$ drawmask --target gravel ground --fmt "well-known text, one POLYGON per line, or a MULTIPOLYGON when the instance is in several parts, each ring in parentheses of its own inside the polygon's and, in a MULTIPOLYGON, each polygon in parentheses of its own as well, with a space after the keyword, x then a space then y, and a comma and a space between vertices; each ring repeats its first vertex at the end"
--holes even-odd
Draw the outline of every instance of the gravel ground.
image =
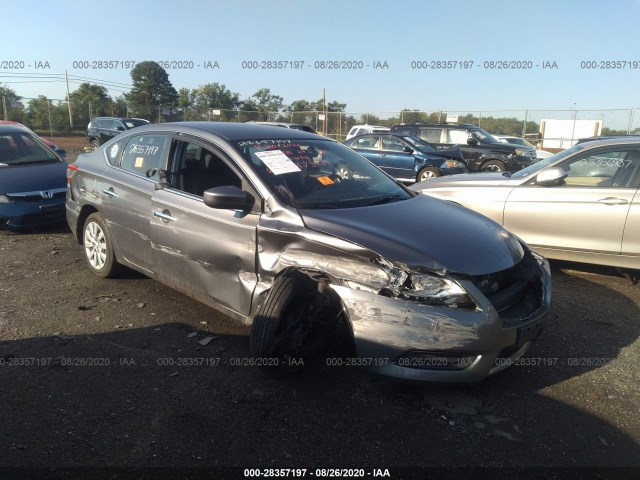
MULTIPOLYGON (((71 234, 64 228, 18 234, 0 232, 0 473, 35 473, 14 468, 90 467, 255 468, 388 468, 393 478, 405 478, 399 467, 569 467, 573 479, 577 466, 583 478, 638 478, 640 463, 640 372, 640 288, 613 270, 554 264, 554 303, 543 334, 520 364, 475 386, 405 385, 378 378, 356 368, 317 365, 299 376, 284 380, 267 379, 256 367, 237 364, 249 356, 247 327, 142 275, 131 272, 116 280, 99 279, 90 273, 71 234), (590 470, 594 468, 626 467, 630 470, 590 470)), ((536 470, 532 478, 545 478, 546 470, 536 470)))

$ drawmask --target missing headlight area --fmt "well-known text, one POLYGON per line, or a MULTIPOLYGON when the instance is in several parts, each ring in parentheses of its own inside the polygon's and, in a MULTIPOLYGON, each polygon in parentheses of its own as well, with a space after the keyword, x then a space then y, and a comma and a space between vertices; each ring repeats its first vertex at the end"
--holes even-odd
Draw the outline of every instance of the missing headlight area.
POLYGON ((503 320, 507 321, 522 320, 532 313, 540 306, 543 294, 542 286, 543 280, 537 260, 531 252, 527 251, 521 261, 511 268, 498 272, 486 275, 472 277, 471 280, 492 304, 503 320))

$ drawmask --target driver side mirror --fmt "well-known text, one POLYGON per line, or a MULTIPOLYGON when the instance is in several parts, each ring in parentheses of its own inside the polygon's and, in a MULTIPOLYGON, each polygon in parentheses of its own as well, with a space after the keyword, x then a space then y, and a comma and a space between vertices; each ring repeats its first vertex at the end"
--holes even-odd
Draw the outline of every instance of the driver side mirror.
POLYGON ((406 146, 403 148, 403 152, 411 154, 414 153, 414 149, 408 146, 406 146))
POLYGON ((467 144, 470 145, 474 146, 478 144, 478 140, 473 135, 469 135, 467 139, 467 144))
POLYGON ((568 172, 561 168, 556 167, 542 170, 536 177, 536 184, 544 186, 549 186, 558 185, 562 183, 564 179, 568 176, 568 172))

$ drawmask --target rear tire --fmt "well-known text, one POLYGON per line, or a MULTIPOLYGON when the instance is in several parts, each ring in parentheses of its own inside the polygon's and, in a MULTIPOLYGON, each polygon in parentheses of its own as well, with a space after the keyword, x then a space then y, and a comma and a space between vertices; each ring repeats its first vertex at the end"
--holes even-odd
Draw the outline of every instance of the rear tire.
POLYGON ((93 138, 90 142, 91 145, 93 149, 97 149, 101 144, 99 139, 95 138, 93 138))
POLYGON ((441 176, 440 172, 437 168, 431 167, 425 167, 418 173, 417 178, 417 182, 422 182, 431 180, 441 176))
POLYGON ((105 222, 102 216, 96 212, 88 216, 85 222, 83 230, 83 246, 87 263, 92 272, 99 277, 106 278, 114 277, 121 271, 122 267, 116 260, 111 239, 105 222))
POLYGON ((485 172, 503 172, 507 171, 506 165, 501 161, 495 160, 491 160, 483 164, 481 170, 485 172))
POLYGON ((252 324, 250 336, 250 350, 255 359, 258 366, 268 375, 277 378, 284 378, 300 372, 304 367, 302 359, 303 344, 309 331, 305 329, 305 316, 308 306, 313 300, 314 292, 298 279, 286 276, 277 278, 254 319, 252 324))

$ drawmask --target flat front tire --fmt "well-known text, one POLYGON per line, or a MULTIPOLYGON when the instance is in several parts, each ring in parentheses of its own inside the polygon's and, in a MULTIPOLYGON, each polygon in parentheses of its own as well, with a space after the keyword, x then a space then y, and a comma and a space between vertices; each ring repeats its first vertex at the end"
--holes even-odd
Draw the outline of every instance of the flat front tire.
POLYGON ((299 279, 288 277, 279 277, 275 281, 265 300, 260 307, 253 321, 250 336, 250 350, 255 359, 257 364, 264 372, 273 377, 286 377, 294 374, 302 370, 303 366, 300 354, 295 347, 291 345, 289 336, 295 336, 295 330, 303 328, 303 319, 309 299, 308 290, 299 279))
POLYGON ((102 216, 98 213, 93 213, 87 217, 84 225, 83 234, 83 243, 86 261, 92 272, 98 276, 106 278, 115 276, 120 270, 120 265, 116 261, 112 243, 106 224, 102 216))

